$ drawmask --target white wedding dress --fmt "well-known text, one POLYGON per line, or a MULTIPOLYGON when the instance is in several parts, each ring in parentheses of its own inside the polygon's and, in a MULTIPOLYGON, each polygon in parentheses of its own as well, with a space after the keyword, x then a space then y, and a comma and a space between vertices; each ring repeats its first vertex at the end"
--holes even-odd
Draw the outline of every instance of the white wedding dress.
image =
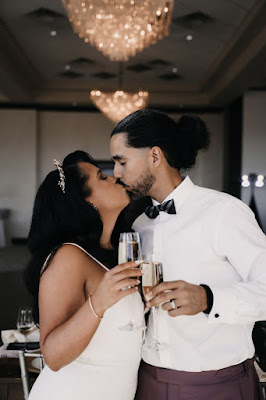
MULTIPOLYGON (((139 324, 143 323, 143 305, 140 294, 137 292, 132 295, 125 297, 111 307, 105 312, 104 317, 88 346, 76 360, 75 360, 55 373, 46 365, 43 370, 35 382, 29 396, 29 400, 133 400, 135 395, 137 384, 137 377, 138 369, 141 358, 141 350, 143 331, 139 330, 129 331, 120 329, 129 322, 131 315, 131 306, 133 301, 134 317, 134 321, 139 324)), ((100 263, 101 267, 107 268, 100 263)))

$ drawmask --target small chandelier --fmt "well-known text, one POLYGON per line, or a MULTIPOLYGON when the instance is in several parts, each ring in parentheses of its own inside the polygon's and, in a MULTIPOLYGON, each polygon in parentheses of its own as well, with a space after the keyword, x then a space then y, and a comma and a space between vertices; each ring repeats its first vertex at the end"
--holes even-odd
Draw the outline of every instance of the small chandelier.
POLYGON ((117 123, 131 113, 138 110, 146 107, 148 103, 148 91, 141 91, 134 93, 126 92, 122 90, 118 90, 114 92, 102 92, 99 90, 92 90, 90 94, 91 100, 99 110, 115 123, 117 123))
POLYGON ((75 33, 87 43, 89 42, 105 55, 109 57, 112 61, 127 61, 129 57, 134 56, 145 48, 156 42, 169 34, 169 28, 174 2, 174 0, 99 0, 95 1, 89 0, 62 0, 75 33))

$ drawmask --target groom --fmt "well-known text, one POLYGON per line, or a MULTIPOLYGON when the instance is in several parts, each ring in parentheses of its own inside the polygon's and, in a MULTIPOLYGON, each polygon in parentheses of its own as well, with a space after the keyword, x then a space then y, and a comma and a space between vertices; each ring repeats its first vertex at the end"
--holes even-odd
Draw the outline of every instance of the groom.
POLYGON ((142 110, 129 115, 116 126, 111 135, 111 155, 115 163, 114 174, 135 198, 150 196, 153 203, 134 221, 133 228, 141 234, 143 253, 154 253, 164 266, 164 281, 151 291, 148 307, 160 305, 158 315, 158 337, 161 344, 156 352, 150 345, 154 335, 152 316, 150 316, 143 352, 143 359, 139 372, 139 384, 135 400, 262 400, 263 396, 254 366, 254 348, 251 337, 254 321, 266 319, 266 240, 251 211, 245 204, 229 195, 194 185, 188 176, 184 180, 179 171, 190 168, 195 164, 198 151, 207 148, 209 143, 208 131, 203 121, 195 116, 182 116, 177 124, 166 115, 155 110, 142 110))

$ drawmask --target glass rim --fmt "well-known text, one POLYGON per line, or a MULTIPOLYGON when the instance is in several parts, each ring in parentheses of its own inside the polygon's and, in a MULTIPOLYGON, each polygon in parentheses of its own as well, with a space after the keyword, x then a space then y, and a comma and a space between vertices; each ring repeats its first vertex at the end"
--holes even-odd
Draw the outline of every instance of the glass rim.
POLYGON ((125 241, 129 240, 130 236, 131 238, 132 241, 132 237, 133 238, 138 241, 140 241, 140 237, 139 232, 121 232, 119 236, 119 241, 125 241), (135 235, 135 239, 134 237, 135 235))

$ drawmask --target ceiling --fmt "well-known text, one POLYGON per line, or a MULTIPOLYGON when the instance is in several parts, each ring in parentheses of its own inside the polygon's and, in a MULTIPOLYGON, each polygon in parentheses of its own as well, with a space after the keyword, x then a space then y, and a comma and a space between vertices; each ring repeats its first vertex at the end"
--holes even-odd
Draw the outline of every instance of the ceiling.
MULTIPOLYGON (((131 91, 141 89, 150 91, 150 106, 174 108, 191 107, 211 108, 224 107, 250 88, 266 89, 266 0, 175 0, 175 4, 170 29, 170 35, 136 55, 123 65, 123 89, 131 91), (192 35, 193 40, 186 40, 187 35, 192 35)), ((91 106, 89 94, 92 89, 109 90, 118 90, 118 78, 119 64, 110 60, 74 34, 66 16, 65 10, 60 0, 0 0, 0 105, 21 104, 91 106), (52 36, 51 31, 56 31, 56 35, 52 36)))

